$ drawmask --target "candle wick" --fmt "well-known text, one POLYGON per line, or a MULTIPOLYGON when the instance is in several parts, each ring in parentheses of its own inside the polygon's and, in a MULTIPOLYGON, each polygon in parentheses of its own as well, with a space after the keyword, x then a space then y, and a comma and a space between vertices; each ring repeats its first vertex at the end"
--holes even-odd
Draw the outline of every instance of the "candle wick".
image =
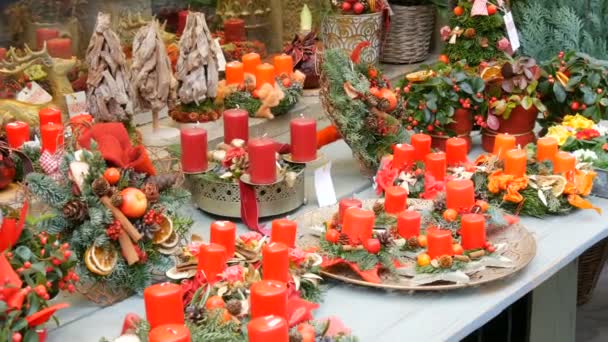
POLYGON ((168 330, 171 334, 176 335, 179 333, 174 329, 172 328, 168 328, 168 330))

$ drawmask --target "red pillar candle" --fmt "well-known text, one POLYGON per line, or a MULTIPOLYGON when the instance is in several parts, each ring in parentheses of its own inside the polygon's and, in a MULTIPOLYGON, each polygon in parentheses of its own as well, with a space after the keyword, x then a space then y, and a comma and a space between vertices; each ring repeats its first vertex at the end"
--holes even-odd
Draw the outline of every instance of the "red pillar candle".
POLYGON ((7 52, 6 48, 4 48, 0 47, 0 61, 4 60, 7 52))
POLYGON ((269 84, 274 87, 275 81, 275 68, 273 65, 266 63, 257 66, 255 71, 256 81, 256 89, 260 89, 264 84, 269 84))
POLYGON ((284 218, 272 221, 271 238, 271 242, 275 242, 282 243, 291 248, 295 247, 296 236, 297 230, 297 222, 293 221, 284 218))
POLYGON ((421 215, 419 212, 411 210, 407 210, 400 213, 397 217, 397 226, 398 234, 402 237, 406 239, 413 237, 417 237, 420 233, 421 219, 421 215))
POLYGON ((461 237, 461 244, 464 250, 479 249, 484 247, 486 240, 485 219, 483 215, 477 214, 466 214, 462 216, 460 233, 461 237))
POLYGON ((224 246, 214 243, 209 243, 211 244, 201 246, 199 251, 198 260, 198 264, 197 271, 203 271, 209 283, 214 283, 220 278, 220 274, 225 270, 227 258, 226 249, 224 246))
POLYGON ((374 227, 375 215, 373 211, 361 209, 361 208, 352 207, 347 209, 345 213, 342 229, 342 233, 346 234, 352 243, 360 243, 366 241, 372 237, 373 227, 374 227))
POLYGON ((346 198, 339 201, 339 223, 342 223, 343 221, 346 210, 352 207, 361 208, 362 208, 362 203, 360 200, 353 198, 346 198))
POLYGON ((442 152, 438 153, 430 153, 426 155, 425 162, 425 173, 426 173, 434 177, 436 181, 442 181, 445 179, 447 170, 446 159, 446 154, 442 152))
POLYGON ((514 149, 506 152, 504 162, 504 170, 505 174, 510 175, 517 177, 521 177, 525 175, 526 171, 527 159, 527 154, 525 150, 519 149, 514 149))
POLYGON ((274 280, 286 283, 290 280, 289 267, 289 250, 288 246, 282 243, 272 242, 263 247, 262 253, 262 272, 264 280, 274 280))
POLYGON ((260 317, 271 315, 275 315, 282 318, 287 318, 287 285, 283 282, 272 280, 263 280, 255 283, 250 287, 250 304, 251 318, 254 319, 260 317))
POLYGON ((249 115, 247 111, 242 109, 230 109, 223 112, 224 134, 224 143, 229 144, 235 139, 239 139, 243 140, 247 143, 249 136, 249 125, 248 123, 249 115))
POLYGON ((449 209, 453 209, 459 212, 468 212, 475 204, 475 200, 474 183, 470 180, 453 180, 446 183, 446 207, 449 209))
POLYGON ((450 166, 459 166, 465 164, 467 161, 467 156, 468 150, 467 141, 462 138, 449 138, 446 142, 446 152, 447 164, 450 166))
POLYGON ((146 314, 146 317, 150 324, 151 328, 167 324, 184 324, 184 310, 182 298, 183 293, 180 285, 165 282, 147 287, 144 291, 144 298, 146 314))
POLYGON ((400 170, 405 169, 409 169, 413 166, 415 158, 415 149, 412 145, 408 144, 397 144, 393 146, 393 158, 392 163, 392 167, 400 170))
POLYGON ((63 145, 64 139, 63 131, 64 129, 63 125, 59 124, 51 123, 47 123, 40 127, 42 151, 47 151, 52 154, 56 152, 59 146, 63 145))
POLYGON ((316 120, 302 117, 291 120, 290 125, 291 147, 291 154, 293 161, 302 162, 308 162, 316 159, 317 155, 316 130, 316 120))
POLYGON ((47 41, 47 48, 49 55, 56 58, 67 59, 72 58, 72 40, 69 38, 55 38, 47 41))
POLYGON ((427 244, 428 242, 427 253, 431 259, 435 259, 444 255, 453 255, 453 248, 452 235, 450 230, 445 230, 437 228, 429 228, 427 231, 427 244))
POLYGON ((255 53, 251 52, 253 53, 248 53, 244 55, 243 54, 242 60, 244 67, 244 72, 247 73, 254 75, 256 74, 256 70, 257 66, 261 64, 261 58, 259 54, 255 53))
POLYGON ((554 175, 555 174, 569 173, 575 170, 576 166, 576 158, 570 153, 563 151, 559 151, 555 156, 553 168, 554 175))
POLYGON ((250 181, 255 184, 270 184, 276 182, 276 147, 274 141, 271 139, 262 137, 260 138, 251 139, 248 143, 249 169, 250 181))
POLYGON ((249 342, 289 342, 289 331, 287 321, 283 318, 278 316, 270 315, 252 319, 247 326, 247 330, 249 342))
POLYGON ((233 61, 226 64, 226 71, 225 69, 226 77, 226 84, 230 85, 234 84, 239 85, 244 83, 244 68, 243 63, 237 61, 233 61))
POLYGON ((281 54, 274 57, 274 60, 275 74, 277 77, 282 75, 284 74, 290 76, 293 72, 293 57, 290 55, 285 54, 281 54))
POLYGON ((190 332, 187 327, 183 324, 166 324, 152 329, 149 334, 148 338, 150 342, 190 342, 191 340, 190 332))
POLYGON ((182 151, 181 156, 182 170, 187 173, 199 173, 203 172, 208 168, 207 149, 207 133, 205 129, 197 127, 193 127, 191 128, 186 128, 181 130, 180 139, 181 137, 181 147, 182 151))
POLYGON ((407 190, 399 186, 391 186, 386 189, 385 193, 385 197, 384 206, 386 213, 391 214, 396 214, 401 212, 407 209, 407 190))
POLYGON ((9 122, 5 127, 7 140, 9 146, 16 149, 21 147, 26 141, 29 141, 30 133, 29 125, 26 123, 21 121, 9 122))
POLYGON ((502 160, 504 157, 507 151, 514 149, 516 146, 516 140, 515 136, 510 135, 506 134, 498 134, 495 138, 493 153, 495 155, 502 160))
POLYGON ((227 43, 246 41, 245 32, 245 20, 238 18, 231 18, 224 21, 224 38, 227 43))
POLYGON ((226 249, 226 255, 227 259, 233 258, 235 250, 236 230, 236 226, 233 222, 227 221, 216 221, 211 224, 210 231, 210 242, 221 245, 226 249))
POLYGON ((558 140, 554 137, 544 137, 537 140, 537 161, 541 162, 549 160, 549 161, 553 161, 558 151, 558 140))
POLYGON ((60 110, 56 108, 50 107, 46 107, 48 108, 44 108, 39 111, 39 121, 41 126, 48 123, 61 124, 62 124, 62 114, 60 110))
POLYGON ((412 135, 411 140, 411 144, 414 148, 415 152, 414 157, 415 161, 424 161, 426 156, 426 155, 430 153, 431 145, 431 137, 426 134, 419 133, 412 135))
POLYGON ((176 30, 177 35, 181 35, 183 32, 185 28, 187 21, 188 16, 189 14, 189 10, 183 10, 178 12, 178 19, 177 32, 176 30))
POLYGON ((59 30, 58 30, 54 28, 39 28, 37 29, 36 30, 36 38, 37 50, 41 50, 43 47, 45 41, 59 37, 59 30))

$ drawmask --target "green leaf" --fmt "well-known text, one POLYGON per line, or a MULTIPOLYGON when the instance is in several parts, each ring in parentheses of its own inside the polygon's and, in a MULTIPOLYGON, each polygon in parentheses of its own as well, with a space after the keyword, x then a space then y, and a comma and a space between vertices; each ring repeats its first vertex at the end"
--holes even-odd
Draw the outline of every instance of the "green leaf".
POLYGON ((474 92, 470 84, 466 83, 462 83, 459 85, 461 90, 466 93, 473 96, 474 92))
POLYGON ((26 342, 38 342, 39 340, 38 334, 35 330, 29 329, 31 330, 27 330, 23 338, 23 341, 26 342))
POLYGON ((527 96, 526 96, 522 99, 521 103, 522 107, 526 110, 530 109, 533 105, 533 100, 531 97, 527 96))
POLYGON ((588 105, 594 105, 597 98, 597 94, 596 94, 592 92, 585 92, 583 98, 583 102, 588 105))
POLYGON ((582 79, 582 76, 578 75, 576 76, 572 76, 569 80, 566 86, 566 89, 571 90, 576 88, 582 79))
POLYGON ((607 107, 608 105, 608 98, 602 98, 599 102, 602 106, 607 107))
POLYGON ((30 249, 25 246, 22 245, 22 246, 17 247, 14 252, 18 257, 24 261, 29 261, 32 257, 33 254, 32 253, 30 249))
POLYGON ((566 99, 567 95, 564 88, 557 82, 555 82, 553 86, 553 90, 556 100, 560 103, 564 103, 566 99))
POLYGON ((594 88, 598 87, 601 79, 599 73, 592 73, 588 76, 587 80, 590 86, 594 88))
POLYGON ((2 301, 0 301, 0 313, 2 313, 6 312, 8 307, 7 306, 6 302, 2 301))
POLYGON ((430 109, 431 111, 436 110, 437 110, 437 103, 435 99, 431 100, 429 100, 426 104, 429 110, 430 109))

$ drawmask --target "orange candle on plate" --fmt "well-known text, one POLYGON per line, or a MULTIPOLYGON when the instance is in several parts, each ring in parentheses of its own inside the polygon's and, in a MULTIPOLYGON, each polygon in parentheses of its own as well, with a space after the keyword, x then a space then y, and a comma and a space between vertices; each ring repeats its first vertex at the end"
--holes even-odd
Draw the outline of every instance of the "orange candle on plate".
POLYGON ((289 75, 290 77, 293 72, 293 59, 291 55, 282 54, 274 57, 274 60, 275 74, 277 77, 282 75, 283 74, 289 75))
POLYGON ((446 152, 447 164, 450 166, 459 166, 465 164, 467 161, 467 156, 468 150, 467 141, 462 138, 449 138, 446 142, 446 152))
POLYGON ((451 231, 437 228, 429 228, 427 231, 427 244, 428 242, 427 253, 431 259, 435 259, 444 255, 453 255, 453 247, 452 236, 451 231))
POLYGON ((468 212, 473 207, 475 203, 475 199, 474 184, 471 180, 453 180, 446 183, 446 207, 449 209, 453 209, 459 212, 468 212))
POLYGON ((60 146, 63 145, 64 139, 63 131, 64 127, 60 124, 48 123, 40 126, 41 141, 42 151, 47 151, 52 154, 55 153, 60 146))
POLYGON ((397 227, 398 233, 402 238, 408 239, 412 237, 417 237, 420 233, 421 215, 418 211, 407 210, 400 213, 397 217, 397 227))
POLYGON ((373 230, 375 218, 374 211, 366 210, 359 208, 353 207, 346 210, 342 228, 342 233, 347 234, 352 244, 353 243, 360 243, 371 238, 373 230))
POLYGON ((149 334, 149 342, 190 342, 191 340, 190 332, 186 326, 182 324, 167 324, 152 329, 149 334))
POLYGON ((393 146, 393 157, 392 164, 393 168, 400 169, 398 170, 405 169, 409 169, 413 166, 415 159, 415 149, 412 145, 408 144, 397 144, 393 146))
POLYGON ((296 236, 297 230, 297 222, 293 221, 292 221, 285 218, 272 221, 271 242, 278 242, 282 243, 291 248, 295 247, 296 236))
POLYGON ((226 255, 226 249, 224 246, 214 243, 209 243, 211 244, 201 246, 199 251, 197 271, 203 271, 209 283, 215 283, 220 277, 221 273, 225 270, 227 258, 226 255))
POLYGON ((527 161, 527 154, 525 150, 518 149, 514 149, 506 152, 504 162, 504 170, 505 174, 510 175, 517 177, 521 177, 525 175, 526 171, 527 161))
POLYGON ((46 107, 48 108, 42 108, 39 112, 39 121, 41 126, 45 124, 50 123, 61 124, 62 122, 62 114, 60 110, 56 108, 50 107, 46 107))
POLYGON ((226 64, 226 71, 225 69, 226 76, 226 83, 229 85, 234 84, 239 85, 244 83, 244 67, 243 63, 237 61, 233 61, 226 64))
POLYGON ((446 159, 446 154, 441 152, 439 153, 431 153, 427 154, 425 161, 425 173, 426 173, 434 177, 436 181, 442 181, 445 179, 447 170, 446 159))
POLYGON ((483 215, 477 214, 464 214, 461 219, 461 227, 460 231, 461 239, 461 244, 464 250, 479 249, 484 247, 486 240, 485 219, 483 215))
POLYGON ((346 198, 339 201, 339 223, 342 223, 343 221, 346 210, 352 207, 362 208, 362 203, 360 200, 353 198, 346 198))
POLYGON ((263 247, 262 253, 262 272, 264 280, 274 280, 286 283, 290 280, 289 269, 289 248, 283 243, 272 242, 263 247))
POLYGON ((495 155, 502 160, 505 156, 506 152, 515 148, 516 146, 516 139, 514 136, 506 134, 498 134, 495 138, 493 153, 495 155))
POLYGON ((559 151, 555 156, 554 164, 553 168, 554 174, 570 173, 575 170, 576 166, 576 158, 570 153, 563 151, 559 151))
POLYGON ((254 75, 256 74, 256 70, 257 66, 261 64, 261 58, 259 54, 255 53, 248 53, 244 55, 243 54, 242 60, 244 68, 244 72, 247 73, 254 75))
POLYGON ((30 133, 29 125, 26 123, 21 121, 9 122, 5 127, 7 142, 10 147, 15 149, 19 148, 27 141, 29 141, 30 133))
POLYGON ((235 250, 236 230, 236 226, 233 222, 227 221, 216 221, 211 224, 210 231, 210 242, 221 245, 226 249, 226 255, 227 259, 231 259, 234 255, 235 250))
POLYGON ((392 214, 396 214, 401 212, 407 209, 407 191, 403 188, 399 186, 391 186, 386 189, 385 194, 385 200, 384 205, 386 213, 392 214))
POLYGON ((289 330, 287 322, 284 318, 272 315, 260 317, 251 320, 247 326, 247 330, 249 342, 289 342, 289 330))
POLYGON ((252 319, 270 315, 275 315, 282 318, 287 318, 287 285, 283 282, 272 280, 263 280, 255 283, 250 287, 250 310, 252 319))
POLYGON ((544 137, 537 140, 537 160, 540 162, 547 161, 545 160, 553 161, 554 158, 558 151, 558 140, 554 137, 544 137))
POLYGON ((411 145, 415 148, 415 153, 414 157, 415 161, 424 161, 427 154, 429 154, 431 149, 431 137, 426 134, 418 133, 411 136, 411 145))
POLYGON ((182 298, 183 293, 180 285, 170 283, 166 282, 148 287, 144 290, 144 297, 146 317, 150 324, 151 328, 167 324, 184 324, 184 310, 182 298))
POLYGON ((257 66, 255 74, 256 78, 256 89, 260 89, 264 84, 269 84, 274 87, 275 81, 275 68, 273 65, 266 63, 257 66))

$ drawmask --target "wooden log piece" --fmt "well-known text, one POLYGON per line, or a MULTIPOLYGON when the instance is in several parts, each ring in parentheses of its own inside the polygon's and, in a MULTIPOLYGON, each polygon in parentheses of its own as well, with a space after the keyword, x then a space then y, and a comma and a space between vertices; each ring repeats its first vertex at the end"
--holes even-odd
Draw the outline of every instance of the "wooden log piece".
POLYGON ((120 231, 119 239, 119 243, 121 247, 122 254, 129 265, 133 265, 135 263, 139 261, 139 257, 129 236, 124 229, 120 231))

